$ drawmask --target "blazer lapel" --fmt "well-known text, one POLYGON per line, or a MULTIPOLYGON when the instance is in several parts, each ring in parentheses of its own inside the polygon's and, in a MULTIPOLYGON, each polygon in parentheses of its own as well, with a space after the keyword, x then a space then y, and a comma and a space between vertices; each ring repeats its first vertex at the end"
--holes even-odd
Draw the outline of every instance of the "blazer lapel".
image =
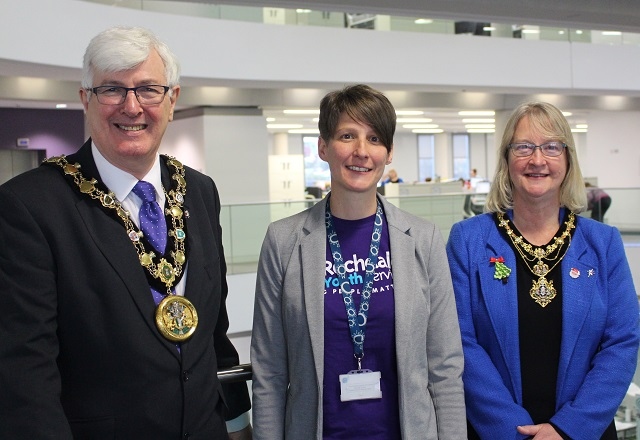
POLYGON ((559 390, 563 389, 566 380, 570 380, 569 363, 575 347, 579 346, 579 338, 585 325, 595 288, 596 279, 595 272, 595 265, 590 263, 586 243, 579 228, 577 228, 572 239, 570 246, 561 264, 562 288, 563 307, 562 312, 563 317, 561 349, 558 370, 558 382, 557 386, 559 390))
MULTIPOLYGON (((480 255, 477 262, 481 288, 480 290, 490 318, 491 325, 505 362, 510 372, 511 384, 515 395, 520 399, 521 389, 518 320, 518 302, 515 253, 504 239, 497 228, 490 226, 487 238, 485 255, 480 255), (504 264, 511 269, 510 275, 505 279, 500 280, 494 277, 496 263, 492 263, 490 258, 500 258, 504 258, 504 264)), ((493 223, 493 216, 487 218, 493 223)), ((479 333, 484 329, 478 329, 479 333)))
MULTIPOLYGON (((416 313, 412 313, 413 307, 412 305, 416 299, 416 278, 412 270, 415 266, 411 264, 405 264, 401 263, 415 260, 415 250, 416 246, 415 239, 409 234, 410 226, 399 213, 396 207, 389 203, 386 199, 381 198, 389 231, 390 249, 393 278, 395 317, 396 347, 396 359, 408 359, 412 358, 411 352, 414 348, 411 343, 414 338, 412 332, 421 326, 415 326, 411 319, 422 319, 416 313)), ((404 362, 397 362, 398 368, 403 369, 410 364, 404 362)), ((401 374, 411 374, 407 371, 402 371, 401 374)))
POLYGON ((305 269, 300 271, 303 276, 303 290, 305 297, 306 316, 309 327, 309 333, 315 362, 316 374, 320 384, 323 380, 324 350, 324 291, 325 269, 326 231, 324 222, 326 200, 315 205, 310 211, 302 231, 305 236, 301 238, 300 243, 301 266, 305 269))

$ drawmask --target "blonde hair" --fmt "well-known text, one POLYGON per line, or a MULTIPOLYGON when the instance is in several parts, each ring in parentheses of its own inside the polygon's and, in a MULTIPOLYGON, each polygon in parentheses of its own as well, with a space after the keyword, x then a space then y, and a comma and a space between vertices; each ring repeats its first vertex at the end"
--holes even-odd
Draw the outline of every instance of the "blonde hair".
POLYGON ((498 152, 497 165, 493 181, 487 199, 485 210, 489 212, 503 212, 513 208, 512 182, 509 173, 509 145, 512 141, 517 125, 522 118, 527 116, 531 127, 534 132, 550 140, 563 142, 566 146, 563 153, 567 155, 567 172, 560 188, 559 200, 561 205, 574 212, 584 211, 587 203, 583 177, 578 162, 574 139, 568 122, 560 110, 551 104, 544 102, 526 102, 517 107, 511 115, 506 125, 498 152))

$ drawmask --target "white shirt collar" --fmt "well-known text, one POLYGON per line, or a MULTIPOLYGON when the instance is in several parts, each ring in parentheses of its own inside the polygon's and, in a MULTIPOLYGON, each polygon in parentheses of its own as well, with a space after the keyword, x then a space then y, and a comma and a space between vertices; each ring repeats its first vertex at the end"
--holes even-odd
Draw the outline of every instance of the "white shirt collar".
MULTIPOLYGON (((120 169, 109 162, 103 156, 92 141, 92 152, 95 163, 103 183, 113 192, 118 200, 124 201, 138 181, 136 177, 120 169)), ((143 179, 153 185, 156 190, 157 200, 162 207, 164 203, 164 194, 161 179, 161 173, 159 155, 156 155, 155 161, 151 169, 143 179)))

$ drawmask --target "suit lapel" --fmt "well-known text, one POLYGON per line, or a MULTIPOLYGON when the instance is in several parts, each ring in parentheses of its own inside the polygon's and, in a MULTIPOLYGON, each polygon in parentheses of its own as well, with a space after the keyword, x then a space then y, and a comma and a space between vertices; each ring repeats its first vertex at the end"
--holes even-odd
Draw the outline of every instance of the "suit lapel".
MULTIPOLYGON (((182 279, 185 284, 185 297, 192 302, 197 311, 203 309, 199 308, 208 300, 203 297, 204 293, 209 291, 212 283, 211 276, 207 270, 209 264, 213 264, 210 251, 208 256, 205 256, 202 240, 197 237, 204 237, 201 224, 198 220, 198 215, 204 215, 205 209, 199 209, 195 206, 188 204, 190 200, 189 189, 192 193, 194 189, 187 186, 185 201, 183 208, 184 211, 192 211, 188 219, 185 219, 187 242, 187 269, 186 278, 182 279)), ((197 334, 194 334, 190 343, 186 343, 182 345, 182 351, 183 359, 186 359, 190 349, 195 341, 197 334)), ((163 184, 167 187, 164 181, 164 172, 165 168, 163 165, 163 184)), ((221 278, 221 283, 226 283, 226 278, 221 278)), ((218 270, 215 268, 208 268, 212 270, 218 270)))

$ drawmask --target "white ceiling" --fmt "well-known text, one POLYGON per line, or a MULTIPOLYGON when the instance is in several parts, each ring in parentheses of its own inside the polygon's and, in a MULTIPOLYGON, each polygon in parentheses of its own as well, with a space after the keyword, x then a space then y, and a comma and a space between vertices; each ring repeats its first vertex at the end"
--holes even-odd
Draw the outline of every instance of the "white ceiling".
MULTIPOLYGON (((398 16, 439 18, 446 19, 569 27, 584 27, 589 29, 616 30, 640 33, 640 8, 637 0, 503 0, 393 0, 281 0, 234 0, 233 5, 260 6, 265 7, 304 8, 340 12, 385 14, 398 16)), ((77 93, 78 86, 76 70, 4 60, 0 60, 0 107, 43 108, 52 108, 63 95, 69 109, 81 109, 77 93), (52 84, 49 88, 57 91, 56 96, 31 96, 17 93, 16 81, 35 76, 52 84)), ((239 101, 262 108, 265 117, 275 118, 274 123, 301 123, 304 128, 318 128, 312 116, 291 116, 282 114, 283 107, 275 96, 280 96, 282 92, 273 83, 263 88, 235 88, 230 102, 220 102, 220 105, 236 105, 239 101)), ((456 101, 454 94, 446 91, 414 92, 419 97, 416 101, 444 103, 441 107, 433 108, 408 107, 397 110, 420 109, 426 113, 421 117, 430 118, 445 131, 465 131, 464 124, 457 111, 464 110, 449 103, 456 101)), ((488 92, 488 96, 501 106, 510 100, 519 103, 524 95, 488 92)), ((588 112, 577 112, 568 119, 573 125, 588 123, 588 112)), ((208 84, 184 78, 183 86, 194 87, 208 84)), ((188 93, 183 89, 181 110, 189 106, 188 93)), ((580 108, 590 108, 583 103, 590 97, 578 97, 582 102, 580 108)), ((411 130, 398 124, 398 132, 411 130)), ((208 0, 191 0, 206 3, 221 3, 208 0)), ((269 132, 281 132, 286 130, 270 128, 269 132)), ((118 4, 122 0, 112 0, 110 4, 118 4)), ((96 0, 108 4, 111 0, 96 0)))

